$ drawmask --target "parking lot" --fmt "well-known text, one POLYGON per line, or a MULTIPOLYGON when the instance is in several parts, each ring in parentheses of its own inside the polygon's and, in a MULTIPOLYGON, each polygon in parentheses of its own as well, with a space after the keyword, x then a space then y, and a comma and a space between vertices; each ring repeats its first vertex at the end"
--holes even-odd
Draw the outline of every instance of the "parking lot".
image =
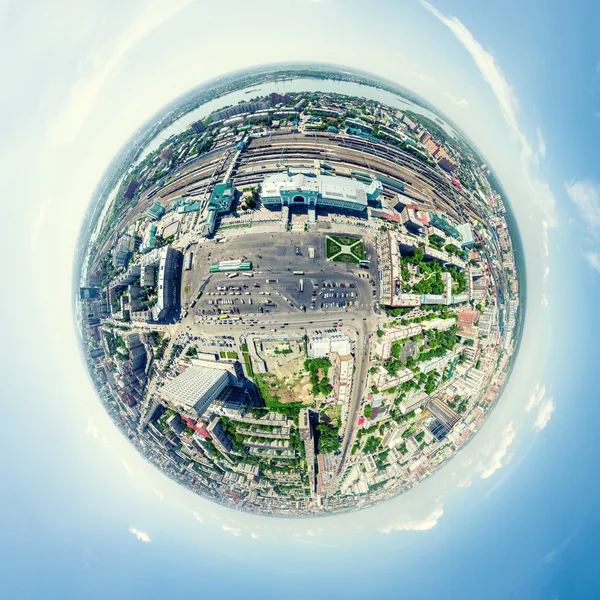
MULTIPOLYGON (((326 261, 326 236, 321 232, 314 233, 310 232, 271 234, 258 234, 239 230, 234 232, 221 243, 211 240, 191 245, 186 252, 193 252, 193 265, 191 270, 184 270, 182 274, 182 307, 193 309, 198 314, 218 314, 222 308, 231 307, 233 314, 260 313, 264 311, 293 311, 367 309, 372 303, 373 297, 371 281, 376 281, 375 268, 360 268, 356 265, 326 261), (251 261, 253 277, 240 272, 233 278, 229 278, 227 273, 209 273, 210 265, 224 260, 239 259, 251 261), (201 290, 203 295, 191 308, 201 290), (300 280, 304 282, 300 291, 300 280)), ((376 264, 376 255, 371 240, 365 237, 365 258, 376 264)))
POLYGON ((238 273, 235 277, 228 277, 225 273, 213 274, 202 295, 193 308, 194 313, 199 316, 206 316, 226 314, 244 316, 274 313, 281 314, 299 312, 310 313, 314 311, 366 311, 371 307, 373 286, 369 280, 357 277, 352 273, 327 275, 320 273, 316 274, 305 272, 301 275, 285 274, 276 276, 258 272, 254 275, 238 273))

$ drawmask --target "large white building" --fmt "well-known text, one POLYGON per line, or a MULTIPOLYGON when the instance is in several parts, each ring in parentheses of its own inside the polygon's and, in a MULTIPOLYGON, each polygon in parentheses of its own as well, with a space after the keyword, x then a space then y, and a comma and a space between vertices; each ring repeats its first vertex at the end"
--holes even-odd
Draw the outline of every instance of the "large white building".
POLYGON ((170 246, 166 246, 154 250, 143 256, 140 262, 140 286, 155 287, 157 292, 157 302, 151 309, 151 313, 147 311, 140 311, 140 315, 132 315, 132 320, 148 320, 146 316, 157 322, 169 317, 178 307, 178 281, 181 263, 180 259, 181 253, 170 246))
POLYGON ((333 354, 333 388, 336 394, 339 403, 343 405, 346 412, 350 403, 352 386, 354 371, 354 357, 349 354, 342 355, 338 354, 333 354))
POLYGON ((347 336, 341 335, 333 335, 328 337, 320 336, 311 337, 310 339, 308 351, 309 356, 313 358, 319 358, 324 357, 332 353, 336 353, 342 355, 347 355, 352 353, 352 341, 347 336))
POLYGON ((382 192, 382 183, 375 179, 369 186, 358 181, 341 176, 321 175, 319 170, 315 167, 315 175, 279 173, 269 176, 264 179, 260 189, 260 194, 263 205, 270 207, 302 205, 306 206, 310 209, 314 209, 319 206, 363 212, 367 210, 368 202, 376 200, 382 192))
POLYGON ((218 399, 223 393, 230 383, 230 375, 228 371, 220 369, 201 366, 190 366, 180 375, 169 381, 161 388, 160 393, 167 403, 175 409, 195 418, 201 417, 212 402, 218 399))

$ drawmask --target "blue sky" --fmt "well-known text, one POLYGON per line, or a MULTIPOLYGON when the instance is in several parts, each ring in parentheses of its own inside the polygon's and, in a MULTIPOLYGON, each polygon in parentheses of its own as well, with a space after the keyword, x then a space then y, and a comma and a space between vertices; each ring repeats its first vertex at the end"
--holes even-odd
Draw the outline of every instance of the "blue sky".
POLYGON ((5 516, 1 542, 0 582, 6 598, 156 597, 164 591, 291 599, 305 594, 307 583, 331 598, 366 598, 378 594, 410 598, 586 598, 598 596, 596 484, 598 402, 594 337, 600 328, 597 304, 600 276, 600 173, 596 150, 600 124, 598 8, 588 1, 552 6, 540 0, 491 2, 461 1, 262 0, 210 2, 55 2, 0 2, 0 66, 6 86, 0 98, 3 119, 0 164, 2 169, 4 342, 0 348, 4 417, 0 463, 4 477, 0 501, 5 516), (106 417, 81 363, 71 312, 71 268, 76 237, 90 196, 107 163, 132 132, 164 104, 197 83, 235 68, 284 60, 319 60, 345 64, 386 76, 414 90, 454 120, 485 154, 506 188, 523 236, 528 270, 528 315, 520 358, 503 399, 474 441, 438 474, 401 498, 359 514, 300 522, 258 518, 222 509, 186 492, 142 460, 106 417), (268 572, 273 587, 263 585, 268 572))

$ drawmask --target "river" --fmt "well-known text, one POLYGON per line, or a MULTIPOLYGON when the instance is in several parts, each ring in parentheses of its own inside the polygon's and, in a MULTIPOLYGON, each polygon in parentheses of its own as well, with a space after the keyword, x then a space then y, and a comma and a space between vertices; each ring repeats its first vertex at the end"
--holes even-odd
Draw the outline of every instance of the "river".
POLYGON ((270 82, 260 85, 256 85, 233 92, 212 100, 191 111, 174 122, 154 137, 144 149, 138 158, 136 164, 140 162, 169 138, 183 132, 192 123, 207 116, 211 113, 226 106, 238 104, 241 100, 247 101, 258 96, 264 96, 274 92, 281 94, 292 92, 327 92, 367 98, 395 108, 412 111, 436 121, 449 135, 455 135, 455 131, 436 114, 396 94, 366 85, 351 82, 312 78, 299 78, 288 80, 281 80, 270 82), (245 94, 250 89, 251 93, 245 94))

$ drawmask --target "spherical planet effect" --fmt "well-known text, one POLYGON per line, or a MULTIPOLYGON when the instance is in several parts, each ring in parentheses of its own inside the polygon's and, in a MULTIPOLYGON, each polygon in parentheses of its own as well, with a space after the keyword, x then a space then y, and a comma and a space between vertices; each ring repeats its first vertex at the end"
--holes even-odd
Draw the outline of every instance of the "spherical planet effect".
POLYGON ((107 170, 93 199, 83 228, 78 317, 89 370, 107 412, 140 452, 166 474, 200 495, 233 508, 267 515, 310 516, 350 511, 370 506, 408 490, 436 471, 476 434, 499 398, 513 365, 521 334, 520 276, 525 271, 516 225, 502 189, 485 161, 461 133, 412 92, 360 72, 302 66, 252 70, 218 78, 178 98, 136 132, 107 170))

